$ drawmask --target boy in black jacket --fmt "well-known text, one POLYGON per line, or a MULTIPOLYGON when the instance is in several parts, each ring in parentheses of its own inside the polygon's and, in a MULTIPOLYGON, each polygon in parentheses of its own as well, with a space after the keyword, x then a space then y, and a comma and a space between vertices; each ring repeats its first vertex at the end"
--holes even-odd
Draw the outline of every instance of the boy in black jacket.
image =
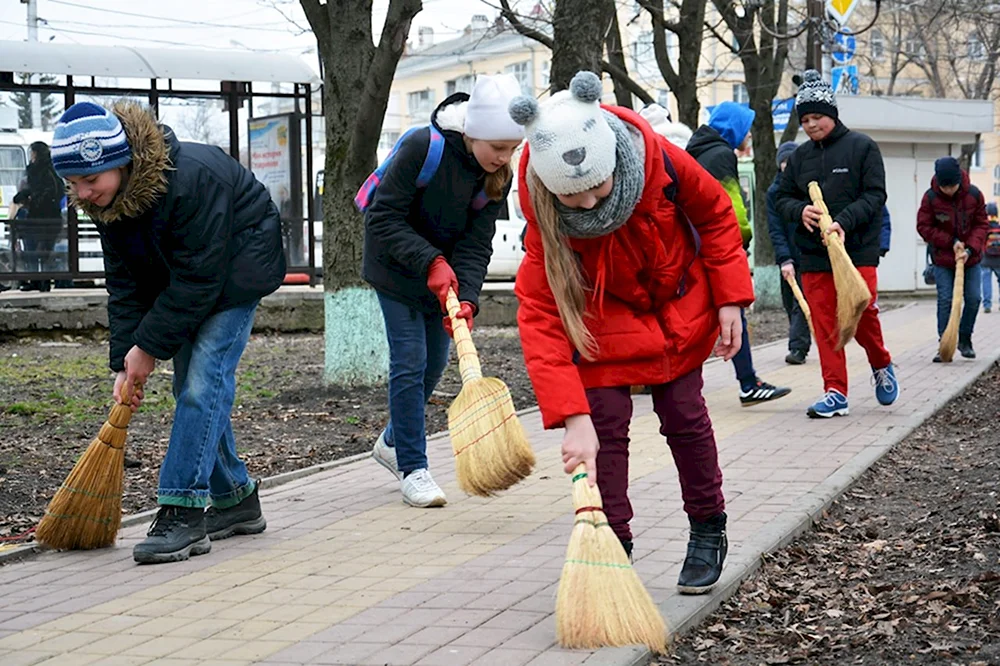
POLYGON ((161 466, 158 496, 159 510, 145 540, 134 547, 134 559, 141 563, 172 562, 211 551, 210 540, 262 532, 266 526, 259 504, 257 487, 237 453, 230 417, 235 395, 235 369, 247 343, 259 299, 281 286, 285 273, 279 214, 266 189, 249 171, 217 147, 178 141, 174 133, 137 104, 121 103, 110 111, 88 101, 67 108, 55 128, 52 149, 53 166, 70 183, 72 204, 81 208, 97 223, 103 250, 110 331, 110 368, 117 373, 113 394, 116 400, 130 392, 133 411, 142 403, 142 387, 158 361, 173 359, 174 420, 166 456, 161 466))
POLYGON ((873 372, 877 400, 884 405, 892 404, 898 396, 899 389, 890 355, 884 344, 877 309, 877 271, 880 255, 881 218, 886 199, 884 164, 877 144, 867 135, 851 131, 839 121, 836 100, 830 87, 815 70, 806 71, 796 99, 796 106, 803 128, 811 140, 800 146, 791 156, 781 178, 775 201, 776 208, 787 223, 795 225, 794 243, 800 251, 803 289, 811 310, 823 374, 825 394, 806 411, 811 418, 822 418, 848 414, 846 352, 833 349, 838 336, 836 309, 836 293, 827 247, 819 229, 820 209, 812 204, 808 191, 809 181, 817 181, 823 190, 824 200, 834 221, 829 233, 839 233, 854 264, 867 282, 873 298, 860 320, 855 338, 866 351, 873 372))

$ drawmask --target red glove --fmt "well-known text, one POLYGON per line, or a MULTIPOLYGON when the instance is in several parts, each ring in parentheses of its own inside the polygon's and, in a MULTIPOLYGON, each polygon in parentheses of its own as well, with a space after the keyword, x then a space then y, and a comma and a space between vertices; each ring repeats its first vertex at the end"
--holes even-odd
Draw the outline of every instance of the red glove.
MULTIPOLYGON (((456 316, 457 318, 466 320, 469 331, 471 331, 473 327, 474 306, 470 303, 464 301, 460 303, 460 307, 456 316)), ((444 328, 450 337, 454 337, 451 318, 450 316, 445 316, 443 320, 444 328)))
POLYGON ((438 299, 443 313, 448 311, 446 303, 449 289, 454 290, 457 296, 459 290, 459 286, 457 278, 453 270, 443 256, 439 256, 433 260, 428 269, 427 282, 427 287, 438 299))

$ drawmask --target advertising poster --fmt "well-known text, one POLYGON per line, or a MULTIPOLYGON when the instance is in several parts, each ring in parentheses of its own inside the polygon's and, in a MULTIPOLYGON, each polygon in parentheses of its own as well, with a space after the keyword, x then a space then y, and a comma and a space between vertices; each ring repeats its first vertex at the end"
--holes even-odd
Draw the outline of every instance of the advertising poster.
POLYGON ((290 114, 248 119, 250 146, 250 168, 254 175, 268 190, 279 211, 282 222, 286 259, 291 267, 303 265, 307 256, 305 241, 307 235, 302 212, 298 165, 301 152, 294 126, 294 117, 290 114))

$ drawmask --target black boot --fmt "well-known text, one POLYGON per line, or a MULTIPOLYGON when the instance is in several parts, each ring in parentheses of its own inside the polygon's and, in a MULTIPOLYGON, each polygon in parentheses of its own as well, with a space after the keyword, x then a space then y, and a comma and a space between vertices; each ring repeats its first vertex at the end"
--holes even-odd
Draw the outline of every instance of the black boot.
POLYGON ((266 528, 266 522, 262 514, 259 499, 259 479, 252 493, 235 506, 223 509, 211 507, 205 512, 206 532, 211 540, 222 540, 234 535, 245 535, 262 533, 266 528))
POLYGON ((162 563, 186 560, 191 556, 210 552, 211 544, 205 530, 205 510, 201 508, 192 508, 173 506, 161 506, 147 534, 147 538, 134 547, 133 556, 137 563, 162 563))
POLYGON ((964 338, 959 340, 958 349, 962 357, 969 359, 975 359, 976 355, 970 339, 964 338))
POLYGON ((633 542, 629 540, 620 539, 621 543, 626 554, 631 564, 632 560, 633 542))
POLYGON ((687 549, 687 555, 678 582, 678 591, 683 594, 703 594, 710 591, 721 575, 728 549, 728 543, 725 530, 727 517, 724 512, 703 522, 697 521, 689 517, 690 529, 690 537, 687 549))

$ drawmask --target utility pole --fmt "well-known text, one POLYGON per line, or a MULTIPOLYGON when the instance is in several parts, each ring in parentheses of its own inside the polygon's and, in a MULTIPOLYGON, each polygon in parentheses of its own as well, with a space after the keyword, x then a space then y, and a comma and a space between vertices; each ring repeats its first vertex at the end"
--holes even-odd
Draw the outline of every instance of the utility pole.
POLYGON ((825 5, 824 0, 807 0, 807 16, 808 26, 806 60, 806 69, 814 69, 823 74, 823 23, 825 16, 825 5))
MULTIPOLYGON (((21 0, 22 4, 27 4, 27 33, 29 42, 38 42, 38 27, 37 0, 21 0)), ((41 129, 42 125, 41 118, 41 95, 38 91, 30 93, 31 109, 32 127, 36 129, 41 129)), ((34 83, 34 77, 29 74, 28 84, 34 83)))

